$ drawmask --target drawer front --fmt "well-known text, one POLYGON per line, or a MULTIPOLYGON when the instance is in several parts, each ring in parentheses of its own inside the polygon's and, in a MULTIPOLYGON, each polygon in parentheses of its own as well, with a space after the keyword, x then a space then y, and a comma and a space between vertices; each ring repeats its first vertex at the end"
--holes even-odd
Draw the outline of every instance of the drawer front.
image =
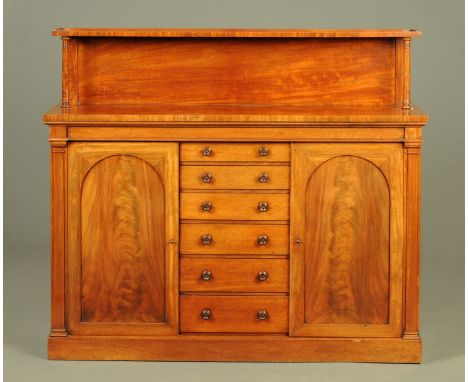
POLYGON ((184 292, 288 292, 289 268, 289 259, 234 259, 212 258, 180 258, 180 290, 184 292))
POLYGON ((182 189, 245 189, 289 189, 290 178, 289 171, 289 166, 217 166, 201 165, 199 166, 181 166, 181 180, 180 184, 182 189))
POLYGON ((287 333, 288 329, 288 296, 192 296, 182 295, 180 298, 180 331, 188 333, 192 332, 253 333, 287 333))
POLYGON ((258 161, 267 162, 290 162, 290 148, 289 144, 277 143, 181 143, 180 150, 181 161, 202 161, 206 162, 227 161, 242 161, 246 162, 250 161, 254 162, 258 161))
POLYGON ((289 220, 289 194, 272 194, 232 193, 180 193, 181 219, 214 220, 289 220))
POLYGON ((243 224, 187 224, 180 224, 180 254, 222 254, 285 255, 289 254, 289 225, 243 224))

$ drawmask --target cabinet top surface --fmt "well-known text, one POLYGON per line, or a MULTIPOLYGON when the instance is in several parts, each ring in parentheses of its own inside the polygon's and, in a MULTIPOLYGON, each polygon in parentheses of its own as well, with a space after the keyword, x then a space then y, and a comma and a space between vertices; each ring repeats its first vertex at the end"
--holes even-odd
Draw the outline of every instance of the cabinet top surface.
POLYGON ((158 37, 175 38, 179 37, 204 38, 303 38, 385 38, 408 37, 416 37, 421 35, 421 32, 413 29, 190 29, 186 28, 178 29, 150 28, 58 28, 52 31, 52 35, 56 36, 79 37, 158 37))
POLYGON ((419 108, 414 107, 410 110, 405 110, 398 107, 327 107, 310 105, 302 106, 222 105, 170 105, 166 104, 158 105, 142 104, 140 105, 83 105, 62 109, 59 104, 44 115, 44 121, 49 124, 72 123, 156 123, 189 123, 218 122, 238 124, 253 123, 292 123, 347 124, 353 123, 366 124, 396 124, 400 123, 421 125, 427 123, 428 117, 419 108))

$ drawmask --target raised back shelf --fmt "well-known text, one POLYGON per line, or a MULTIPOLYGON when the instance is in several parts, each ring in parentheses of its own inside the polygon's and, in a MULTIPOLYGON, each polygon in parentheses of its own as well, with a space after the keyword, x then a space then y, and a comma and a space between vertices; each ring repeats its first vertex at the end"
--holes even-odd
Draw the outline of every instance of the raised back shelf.
POLYGON ((82 105, 115 104, 242 105, 285 106, 395 106, 409 108, 409 40, 421 33, 410 30, 229 30, 101 29, 58 29, 52 33, 63 38, 63 107, 82 105))

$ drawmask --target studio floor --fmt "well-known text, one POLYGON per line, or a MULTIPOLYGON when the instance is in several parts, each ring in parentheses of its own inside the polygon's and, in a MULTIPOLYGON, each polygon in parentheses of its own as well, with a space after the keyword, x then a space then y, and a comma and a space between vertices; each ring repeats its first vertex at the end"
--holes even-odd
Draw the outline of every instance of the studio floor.
POLYGON ((451 290, 463 290, 463 280, 447 263, 431 264, 429 269, 438 270, 433 274, 423 273, 423 279, 431 278, 430 289, 423 287, 422 316, 424 360, 422 365, 296 363, 210 363, 188 362, 133 362, 95 361, 91 362, 47 361, 46 345, 49 323, 49 253, 37 253, 31 254, 17 253, 5 255, 4 272, 4 381, 9 382, 64 382, 85 381, 89 382, 150 381, 218 382, 241 381, 269 382, 332 381, 400 381, 426 381, 462 381, 464 377, 463 318, 463 306, 461 297, 449 293, 450 289, 444 286, 449 279, 452 284, 451 290), (461 284, 454 289, 453 283, 461 284))

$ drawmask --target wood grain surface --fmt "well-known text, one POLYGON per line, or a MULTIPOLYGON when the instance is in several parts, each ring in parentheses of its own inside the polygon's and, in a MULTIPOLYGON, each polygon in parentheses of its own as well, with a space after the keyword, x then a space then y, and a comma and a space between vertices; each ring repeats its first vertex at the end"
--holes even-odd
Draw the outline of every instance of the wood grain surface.
POLYGON ((180 147, 181 162, 188 161, 213 162, 225 161, 256 162, 289 162, 290 158, 289 145, 268 142, 256 143, 225 143, 206 142, 202 143, 182 143, 180 147), (206 148, 210 148, 210 155, 206 156, 201 152, 206 148), (264 156, 260 155, 260 149, 265 149, 266 153, 264 156))
POLYGON ((69 211, 68 216, 68 249, 67 268, 74 271, 67 273, 67 326, 71 333, 89 335, 98 333, 102 335, 145 334, 173 334, 178 325, 178 250, 177 246, 178 230, 177 143, 154 143, 149 145, 138 143, 71 143, 68 164, 69 211))
POLYGON ((50 279, 51 283, 51 329, 50 336, 66 336, 67 332, 65 319, 66 311, 66 276, 65 271, 66 267, 67 247, 66 242, 67 222, 67 159, 66 126, 55 126, 49 130, 50 156, 50 187, 51 193, 50 198, 51 216, 51 275, 50 279))
POLYGON ((421 363, 422 340, 404 340, 400 338, 341 338, 306 338, 264 334, 260 335, 197 335, 193 334, 174 337, 119 337, 87 336, 49 337, 49 359, 88 360, 127 360, 192 361, 305 362, 368 362, 391 363, 421 363))
POLYGON ((141 159, 131 156, 116 155, 104 159, 95 165, 87 175, 82 187, 81 207, 82 221, 82 322, 165 322, 165 205, 164 186, 158 173, 147 163, 141 159))
POLYGON ((420 211, 421 207, 421 175, 422 133, 420 129, 414 129, 408 128, 405 132, 406 139, 405 144, 406 189, 406 215, 405 213, 406 223, 405 245, 406 263, 405 298, 405 325, 404 338, 413 339, 420 339, 419 329, 420 327, 420 266, 420 223, 421 215, 420 211))
POLYGON ((393 38, 305 39, 186 39, 104 38, 78 39, 78 60, 70 75, 79 79, 78 88, 79 104, 139 104, 143 103, 178 104, 210 104, 215 105, 238 104, 283 105, 394 105, 395 101, 395 43, 393 38))
MULTIPOLYGON (((332 126, 322 127, 318 125, 304 126, 290 126, 286 129, 278 125, 242 126, 219 126, 219 124, 194 124, 186 123, 182 126, 156 126, 152 125, 144 126, 112 126, 99 124, 99 129, 92 125, 84 126, 72 126, 67 127, 68 137, 71 141, 117 141, 121 140, 133 142, 138 141, 150 142, 159 141, 167 142, 182 141, 230 140, 243 142, 262 141, 267 137, 272 141, 283 142, 396 142, 404 143, 405 138, 405 128, 400 125, 385 125, 377 127, 379 123, 373 122, 373 128, 366 127, 332 126)), ((421 129, 422 125, 416 128, 421 129)))
POLYGON ((233 259, 218 257, 214 258, 200 257, 196 258, 188 257, 182 257, 180 260, 180 290, 183 292, 287 292, 289 289, 289 259, 273 259, 269 258, 261 259, 233 259), (211 276, 209 280, 204 280, 201 276, 203 271, 209 271, 211 276), (267 279, 262 281, 258 277, 260 272, 267 272, 267 279))
POLYGON ((220 37, 260 37, 269 38, 273 37, 284 38, 300 38, 323 37, 340 38, 355 37, 416 37, 421 35, 421 32, 413 29, 209 29, 179 28, 175 29, 165 28, 58 28, 52 31, 52 35, 57 36, 92 37, 209 37, 213 38, 220 37))
POLYGON ((240 254, 244 255, 248 254, 255 255, 285 255, 289 253, 289 226, 285 224, 281 225, 254 224, 248 225, 240 223, 236 224, 189 224, 185 223, 180 225, 180 254, 240 254), (202 244, 202 236, 208 234, 212 236, 212 242, 208 245, 202 244), (268 235, 268 243, 265 245, 259 245, 258 238, 262 235, 268 235))
MULTIPOLYGON (((65 123, 83 125, 95 123, 102 125, 110 124, 114 127, 129 128, 129 124, 149 124, 182 123, 182 127, 188 123, 195 124, 201 128, 192 131, 193 140, 205 139, 197 136, 208 126, 200 126, 200 123, 207 122, 217 123, 216 127, 220 127, 219 123, 230 123, 234 127, 239 128, 248 123, 270 123, 275 124, 282 123, 281 128, 284 132, 294 129, 298 123, 307 124, 322 124, 321 127, 330 124, 334 125, 356 123, 389 128, 394 124, 421 125, 427 123, 428 117, 422 110, 413 105, 411 109, 405 109, 393 106, 352 106, 342 105, 338 106, 309 104, 288 106, 280 105, 192 105, 143 103, 139 104, 81 105, 62 109, 60 105, 53 106, 43 117, 44 121, 49 124, 65 123)), ((269 138, 263 134, 244 136, 244 140, 265 141, 269 138)), ((134 133, 135 128, 130 128, 134 133)), ((228 137, 226 133, 222 136, 228 137)))
POLYGON ((403 256, 403 147, 398 144, 334 143, 299 144, 292 144, 291 227, 292 242, 290 256, 290 279, 295 281, 290 285, 290 334, 301 336, 362 337, 392 337, 401 336, 402 330, 403 256))
POLYGON ((389 299, 389 211, 390 207, 389 190, 385 178, 378 168, 367 160, 352 156, 342 156, 329 160, 321 165, 310 177, 306 191, 306 226, 309 227, 305 237, 305 271, 307 275, 305 287, 305 322, 321 324, 381 324, 388 323, 389 299))
POLYGON ((201 193, 185 192, 181 192, 180 197, 181 219, 216 220, 289 220, 289 194, 251 193, 234 193, 230 192, 222 193, 213 193, 205 192, 201 193), (259 203, 267 203, 268 211, 259 211, 259 203), (207 202, 211 203, 211 209, 207 211, 202 210, 202 205, 207 202))
POLYGON ((191 296, 181 295, 180 300, 181 305, 180 328, 182 333, 194 332, 201 333, 219 332, 228 333, 286 333, 288 329, 288 296, 191 296), (202 319, 201 312, 205 309, 209 309, 212 314, 209 320, 202 319), (269 317, 265 320, 258 319, 257 315, 260 310, 266 310, 269 317))
POLYGON ((181 166, 180 173, 180 185, 182 190, 195 189, 204 189, 208 190, 213 189, 242 189, 261 190, 276 189, 280 190, 289 189, 289 170, 289 166, 270 166, 266 165, 260 166, 250 166, 230 165, 222 166, 205 165, 201 166, 181 166), (209 174, 213 177, 210 182, 206 183, 202 181, 202 175, 209 174), (267 174, 268 178, 266 182, 260 182, 259 178, 261 174, 267 174))

